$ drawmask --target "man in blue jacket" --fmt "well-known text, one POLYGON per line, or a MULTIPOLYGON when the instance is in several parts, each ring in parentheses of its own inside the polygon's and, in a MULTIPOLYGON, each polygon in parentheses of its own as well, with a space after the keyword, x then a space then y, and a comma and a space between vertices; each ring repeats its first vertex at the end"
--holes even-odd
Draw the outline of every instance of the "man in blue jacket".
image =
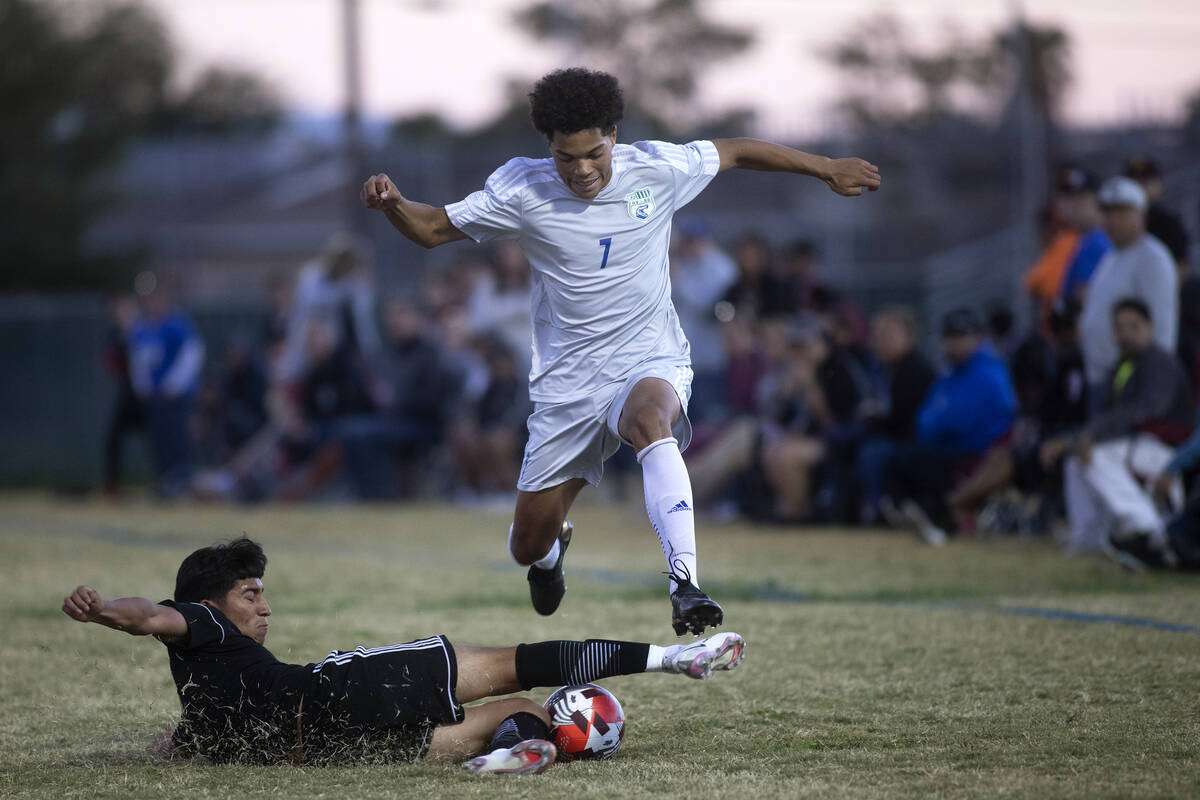
POLYGON ((946 499, 960 473, 967 469, 1010 429, 1018 406, 1007 366, 983 337, 983 321, 969 309, 956 309, 945 316, 942 326, 943 350, 951 369, 932 385, 916 417, 916 442, 900 447, 886 465, 890 500, 882 508, 893 525, 914 525, 930 544, 942 545, 951 522, 946 499))
POLYGON ((194 398, 201 379, 205 352, 203 342, 190 319, 174 307, 165 287, 154 285, 141 299, 142 313, 132 326, 128 335, 128 350, 130 377, 134 390, 142 402, 155 464, 157 493, 164 497, 174 497, 186 491, 191 475, 191 448, 188 428, 194 406, 194 398))

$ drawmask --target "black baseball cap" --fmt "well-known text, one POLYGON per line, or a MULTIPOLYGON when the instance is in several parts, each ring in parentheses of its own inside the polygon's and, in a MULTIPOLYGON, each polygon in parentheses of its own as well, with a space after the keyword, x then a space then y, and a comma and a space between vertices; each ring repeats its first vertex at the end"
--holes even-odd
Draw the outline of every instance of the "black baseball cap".
POLYGON ((1158 162, 1147 156, 1135 156, 1127 161, 1123 170, 1124 175, 1135 180, 1145 180, 1161 178, 1162 172, 1158 162))

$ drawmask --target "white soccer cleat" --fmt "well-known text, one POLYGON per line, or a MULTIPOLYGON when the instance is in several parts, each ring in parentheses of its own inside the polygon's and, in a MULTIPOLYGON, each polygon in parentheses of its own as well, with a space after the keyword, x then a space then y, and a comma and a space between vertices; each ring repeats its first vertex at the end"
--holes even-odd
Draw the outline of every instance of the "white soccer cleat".
POLYGON ((694 679, 702 680, 708 678, 714 670, 731 670, 738 666, 744 656, 745 648, 745 640, 739 634, 732 632, 722 632, 689 644, 669 646, 663 660, 663 671, 686 675, 694 679))
POLYGON ((499 748, 487 754, 476 757, 464 763, 463 767, 473 772, 499 774, 540 774, 553 764, 556 758, 557 750, 554 744, 546 740, 532 739, 523 741, 511 748, 499 748))

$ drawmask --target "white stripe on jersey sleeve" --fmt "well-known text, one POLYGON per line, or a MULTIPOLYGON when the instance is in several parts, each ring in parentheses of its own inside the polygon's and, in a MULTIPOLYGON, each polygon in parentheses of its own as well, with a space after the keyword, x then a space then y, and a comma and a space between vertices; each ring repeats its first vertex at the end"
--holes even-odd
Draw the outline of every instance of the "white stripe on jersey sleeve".
POLYGON ((521 208, 519 193, 528 186, 555 179, 556 175, 552 165, 545 159, 514 158, 499 168, 487 179, 484 189, 472 193, 461 201, 447 205, 445 209, 453 225, 477 242, 501 238, 514 238, 520 232, 521 208))
POLYGON ((635 143, 633 147, 654 158, 664 161, 678 171, 692 177, 717 175, 720 165, 720 158, 715 146, 710 140, 697 140, 683 145, 660 141, 647 141, 635 143))
POLYGON ((225 640, 225 631, 224 626, 217 621, 210 608, 206 604, 200 603, 189 603, 189 605, 195 605, 207 612, 213 622, 218 628, 221 634, 221 638, 219 644, 223 644, 225 640))

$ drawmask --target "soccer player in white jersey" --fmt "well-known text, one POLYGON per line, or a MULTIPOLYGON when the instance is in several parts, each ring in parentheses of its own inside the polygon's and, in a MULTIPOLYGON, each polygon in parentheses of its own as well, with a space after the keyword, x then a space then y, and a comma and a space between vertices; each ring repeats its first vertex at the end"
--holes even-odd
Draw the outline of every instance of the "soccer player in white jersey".
POLYGON ((723 621, 723 609, 699 589, 691 484, 681 453, 692 434, 686 413, 692 375, 689 349, 671 301, 668 255, 672 214, 699 194, 719 172, 734 167, 819 177, 840 195, 853 196, 881 185, 877 167, 858 158, 829 159, 760 140, 737 138, 676 144, 660 142, 616 143, 624 103, 616 79, 605 73, 573 68, 544 75, 530 95, 533 125, 549 142, 550 158, 514 158, 493 173, 482 190, 441 209, 405 198, 385 173, 368 178, 361 193, 365 206, 382 211, 393 226, 413 242, 428 248, 469 237, 478 242, 515 238, 532 264, 533 354, 529 394, 534 403, 508 547, 514 560, 527 566, 532 602, 539 614, 552 615, 566 592, 561 563, 573 529, 565 517, 583 485, 599 483, 605 462, 623 442, 632 446, 642 467, 647 512, 667 558, 675 632, 696 634, 723 621))

